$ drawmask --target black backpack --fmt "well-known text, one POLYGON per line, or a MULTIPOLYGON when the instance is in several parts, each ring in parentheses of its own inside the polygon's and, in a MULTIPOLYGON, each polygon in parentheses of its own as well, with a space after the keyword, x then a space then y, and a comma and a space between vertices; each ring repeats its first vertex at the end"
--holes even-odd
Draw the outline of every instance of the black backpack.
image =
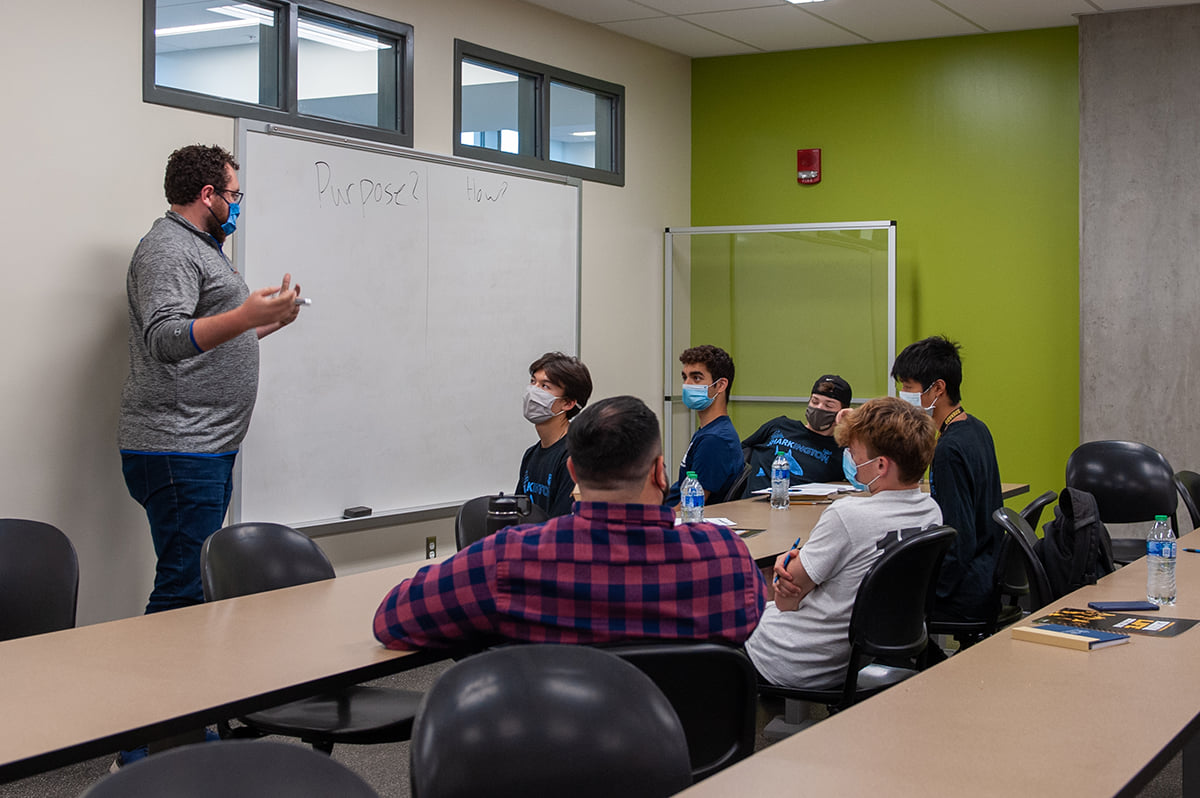
POLYGON ((1085 585, 1095 584, 1100 577, 1112 572, 1114 568, 1110 535, 1100 519, 1096 501, 1090 493, 1066 487, 1061 493, 1054 511, 1054 519, 1043 525, 1044 537, 1035 544, 1035 551, 1043 563, 1053 596, 1057 599, 1085 585))

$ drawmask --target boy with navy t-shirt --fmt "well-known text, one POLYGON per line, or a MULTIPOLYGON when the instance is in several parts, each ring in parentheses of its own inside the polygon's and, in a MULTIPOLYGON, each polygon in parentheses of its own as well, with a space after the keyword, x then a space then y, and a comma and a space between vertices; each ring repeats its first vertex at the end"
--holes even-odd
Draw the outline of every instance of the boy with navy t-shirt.
POLYGON ((688 471, 694 471, 704 490, 706 503, 714 495, 722 497, 744 468, 741 443, 727 412, 728 397, 734 376, 733 359, 722 349, 708 344, 686 349, 678 358, 683 365, 683 402, 689 409, 697 411, 700 424, 680 464, 679 477, 669 490, 665 504, 674 507, 680 502, 680 487, 688 471))

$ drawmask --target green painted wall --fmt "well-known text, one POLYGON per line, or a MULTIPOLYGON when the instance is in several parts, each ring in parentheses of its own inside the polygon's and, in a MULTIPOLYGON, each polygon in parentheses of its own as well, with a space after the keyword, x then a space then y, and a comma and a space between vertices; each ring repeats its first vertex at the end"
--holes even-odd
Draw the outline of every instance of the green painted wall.
MULTIPOLYGON (((988 423, 995 438, 1003 480, 1030 482, 1033 494, 1062 487, 1065 459, 1079 441, 1078 198, 1078 79, 1077 28, 1067 28, 697 60, 693 62, 692 225, 713 225, 891 220, 898 221, 898 348, 927 335, 943 333, 963 344, 965 408, 988 423), (795 170, 797 148, 821 147, 823 182, 812 187, 797 184, 795 170)), ((736 364, 740 355, 721 324, 705 327, 716 306, 730 298, 709 292, 692 296, 692 342, 730 346, 736 364)), ((840 334, 836 326, 817 329, 792 324, 792 346, 840 334)), ((744 408, 733 416, 744 436, 770 411, 744 408)), ((794 393, 806 394, 815 374, 798 378, 794 393)))

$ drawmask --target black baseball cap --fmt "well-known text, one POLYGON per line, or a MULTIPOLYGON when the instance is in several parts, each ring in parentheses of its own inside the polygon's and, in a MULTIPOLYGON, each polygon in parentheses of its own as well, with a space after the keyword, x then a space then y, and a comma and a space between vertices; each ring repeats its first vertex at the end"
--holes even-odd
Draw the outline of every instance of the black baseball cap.
POLYGON ((830 374, 822 376, 815 381, 811 393, 827 396, 841 402, 844 407, 849 407, 852 399, 852 390, 848 382, 839 376, 830 374))

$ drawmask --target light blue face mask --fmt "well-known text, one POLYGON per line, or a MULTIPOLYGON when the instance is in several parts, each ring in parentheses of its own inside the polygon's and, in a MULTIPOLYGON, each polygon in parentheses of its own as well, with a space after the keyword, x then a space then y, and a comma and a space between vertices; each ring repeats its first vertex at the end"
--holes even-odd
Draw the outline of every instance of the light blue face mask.
POLYGON ((713 403, 714 398, 708 396, 708 389, 712 386, 708 385, 684 385, 682 388, 682 396, 684 405, 689 409, 699 411, 706 409, 713 403))
POLYGON ((871 462, 879 458, 872 458, 860 464, 855 463, 849 449, 845 448, 843 456, 843 472, 846 478, 857 491, 869 491, 870 485, 874 483, 881 475, 877 475, 870 483, 863 484, 857 478, 857 474, 858 468, 871 462))
POLYGON ((927 388, 917 394, 917 392, 899 391, 899 398, 918 408, 923 410, 927 415, 931 415, 936 402, 927 407, 923 405, 922 399, 923 394, 930 389, 927 388))
POLYGON ((221 224, 221 229, 227 236, 235 232, 236 228, 236 221, 240 213, 240 203, 229 203, 229 215, 227 221, 221 224))

